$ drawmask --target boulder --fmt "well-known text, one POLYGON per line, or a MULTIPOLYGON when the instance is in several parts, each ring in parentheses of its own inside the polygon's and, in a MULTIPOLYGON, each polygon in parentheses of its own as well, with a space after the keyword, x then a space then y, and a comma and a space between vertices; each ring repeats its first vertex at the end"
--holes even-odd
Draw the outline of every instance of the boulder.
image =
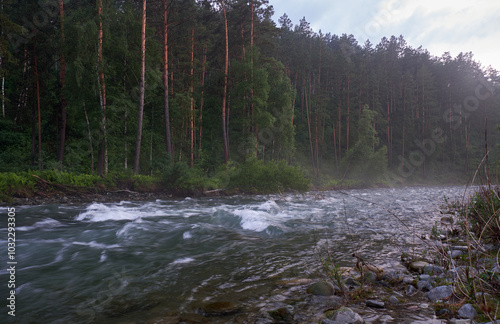
POLYGON ((324 281, 320 281, 311 285, 307 290, 307 293, 317 296, 330 296, 334 295, 335 291, 335 289, 332 284, 329 283, 324 281))
POLYGON ((423 261, 414 261, 409 265, 409 269, 416 272, 422 273, 425 266, 431 265, 427 262, 423 261))
POLYGON ((363 324, 364 322, 363 318, 358 314, 356 313, 351 309, 347 307, 342 307, 336 311, 332 318, 333 319, 327 319, 322 321, 322 323, 327 324, 363 324))
POLYGON ((434 302, 448 298, 452 295, 454 290, 452 286, 441 286, 434 288, 427 293, 427 296, 431 302, 434 302))
POLYGON ((293 316, 293 307, 291 306, 286 306, 288 307, 283 307, 269 312, 270 316, 277 322, 282 323, 291 323, 294 321, 293 316))
POLYGON ((458 311, 458 316, 461 318, 469 319, 473 319, 477 314, 477 312, 471 304, 464 304, 458 311))

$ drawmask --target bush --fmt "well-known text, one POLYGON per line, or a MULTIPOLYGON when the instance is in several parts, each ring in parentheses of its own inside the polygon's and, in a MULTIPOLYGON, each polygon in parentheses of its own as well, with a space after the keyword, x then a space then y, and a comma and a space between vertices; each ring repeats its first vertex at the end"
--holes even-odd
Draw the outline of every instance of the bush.
POLYGON ((500 242, 500 224, 499 220, 500 204, 500 197, 499 199, 500 189, 497 187, 480 187, 477 192, 472 195, 470 202, 466 210, 467 215, 472 231, 478 238, 481 237, 488 241, 500 242))
POLYGON ((229 186, 232 189, 238 189, 250 193, 269 193, 282 192, 288 190, 308 191, 310 182, 299 168, 287 165, 284 161, 280 162, 273 161, 266 164, 262 161, 252 157, 235 169, 231 176, 229 186))

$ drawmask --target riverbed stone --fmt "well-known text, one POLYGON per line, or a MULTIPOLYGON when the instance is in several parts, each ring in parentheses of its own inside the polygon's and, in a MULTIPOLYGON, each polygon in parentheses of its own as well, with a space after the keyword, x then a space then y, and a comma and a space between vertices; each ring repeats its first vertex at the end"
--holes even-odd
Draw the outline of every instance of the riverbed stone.
POLYGON ((460 308, 458 312, 458 316, 461 318, 472 319, 477 315, 477 312, 471 304, 465 304, 460 308))
POLYGON ((335 313, 332 318, 333 319, 327 319, 322 321, 322 323, 327 324, 363 324, 364 322, 363 318, 357 313, 356 313, 351 309, 347 307, 340 307, 335 313))
POLYGON ((435 288, 434 288, 427 293, 427 296, 431 302, 434 302, 448 298, 453 294, 453 290, 454 290, 452 286, 440 286, 435 288))
POLYGON ((450 319, 449 324, 475 324, 476 322, 469 319, 458 319, 452 318, 454 319, 450 319))
POLYGON ((334 295, 335 291, 335 289, 332 284, 329 283, 324 281, 320 281, 311 285, 307 290, 307 293, 317 296, 330 296, 334 295))
POLYGON ((433 264, 430 264, 423 267, 423 273, 431 275, 439 275, 443 273, 444 272, 444 268, 433 264))
POLYGON ((374 308, 385 308, 385 303, 383 301, 377 300, 367 300, 366 302, 366 306, 374 308))
POLYGON ((388 302, 392 305, 396 305, 400 304, 400 303, 399 299, 395 296, 393 296, 395 295, 391 296, 388 298, 388 302))
POLYGON ((414 286, 410 284, 410 285, 407 286, 405 290, 405 294, 409 296, 413 295, 414 294, 418 291, 417 290, 414 286))
POLYGON ((366 272, 363 277, 363 281, 366 283, 374 283, 377 279, 377 275, 373 272, 366 272))
POLYGON ((425 292, 428 291, 432 290, 433 287, 432 286, 430 282, 431 281, 424 280, 422 280, 417 283, 417 289, 425 292))
POLYGON ((449 256, 454 259, 455 258, 461 257, 460 256, 465 254, 464 251, 458 250, 451 250, 453 251, 448 251, 448 256, 449 256))
POLYGON ((409 265, 409 269, 416 272, 422 273, 425 266, 431 265, 427 262, 423 261, 414 261, 409 265))
POLYGON ((269 315, 276 321, 280 323, 290 323, 294 322, 293 307, 289 305, 289 306, 280 308, 272 311, 269 311, 269 315))

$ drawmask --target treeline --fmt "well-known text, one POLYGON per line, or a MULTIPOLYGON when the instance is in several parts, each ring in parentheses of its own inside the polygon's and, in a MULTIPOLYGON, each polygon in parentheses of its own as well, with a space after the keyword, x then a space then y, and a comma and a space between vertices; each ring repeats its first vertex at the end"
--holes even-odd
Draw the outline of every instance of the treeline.
POLYGON ((496 127, 499 120, 500 77, 497 70, 483 68, 469 52, 453 58, 448 53, 436 58, 422 48, 414 49, 401 37, 383 38, 379 44, 359 43, 350 35, 340 36, 313 31, 304 17, 296 26, 283 14, 278 27, 272 19, 274 10, 267 0, 192 1, 186 0, 29 0, 23 1, 3 0, 1 8, 0 77, 2 86, 0 128, 0 173, 33 169, 59 169, 72 172, 102 175, 127 170, 150 175, 161 174, 167 165, 181 163, 207 174, 215 172, 222 163, 252 161, 283 161, 307 168, 311 176, 333 184, 354 179, 368 184, 417 178, 450 177, 472 173, 484 158, 486 133, 490 160, 495 159, 496 127))

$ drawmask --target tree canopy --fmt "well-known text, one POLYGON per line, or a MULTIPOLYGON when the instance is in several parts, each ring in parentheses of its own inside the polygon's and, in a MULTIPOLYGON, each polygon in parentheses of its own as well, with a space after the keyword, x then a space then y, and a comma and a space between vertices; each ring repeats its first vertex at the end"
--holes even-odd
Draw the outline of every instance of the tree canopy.
POLYGON ((402 35, 383 38, 375 45, 368 41, 360 45, 353 35, 315 32, 304 17, 295 26, 286 14, 274 22, 272 5, 267 0, 199 0, 152 0, 147 1, 127 0, 25 0, 22 5, 12 0, 3 0, 2 5, 0 47, 1 106, 0 127, 0 172, 55 168, 80 173, 120 172, 134 167, 138 174, 160 173, 165 164, 182 162, 209 174, 228 161, 282 161, 301 166, 318 179, 354 179, 370 185, 388 179, 451 179, 473 173, 485 156, 485 132, 490 161, 496 161, 500 107, 500 73, 491 67, 484 67, 469 53, 433 55, 424 49, 410 47, 402 35), (143 7, 145 11, 145 30, 142 38, 143 7))

